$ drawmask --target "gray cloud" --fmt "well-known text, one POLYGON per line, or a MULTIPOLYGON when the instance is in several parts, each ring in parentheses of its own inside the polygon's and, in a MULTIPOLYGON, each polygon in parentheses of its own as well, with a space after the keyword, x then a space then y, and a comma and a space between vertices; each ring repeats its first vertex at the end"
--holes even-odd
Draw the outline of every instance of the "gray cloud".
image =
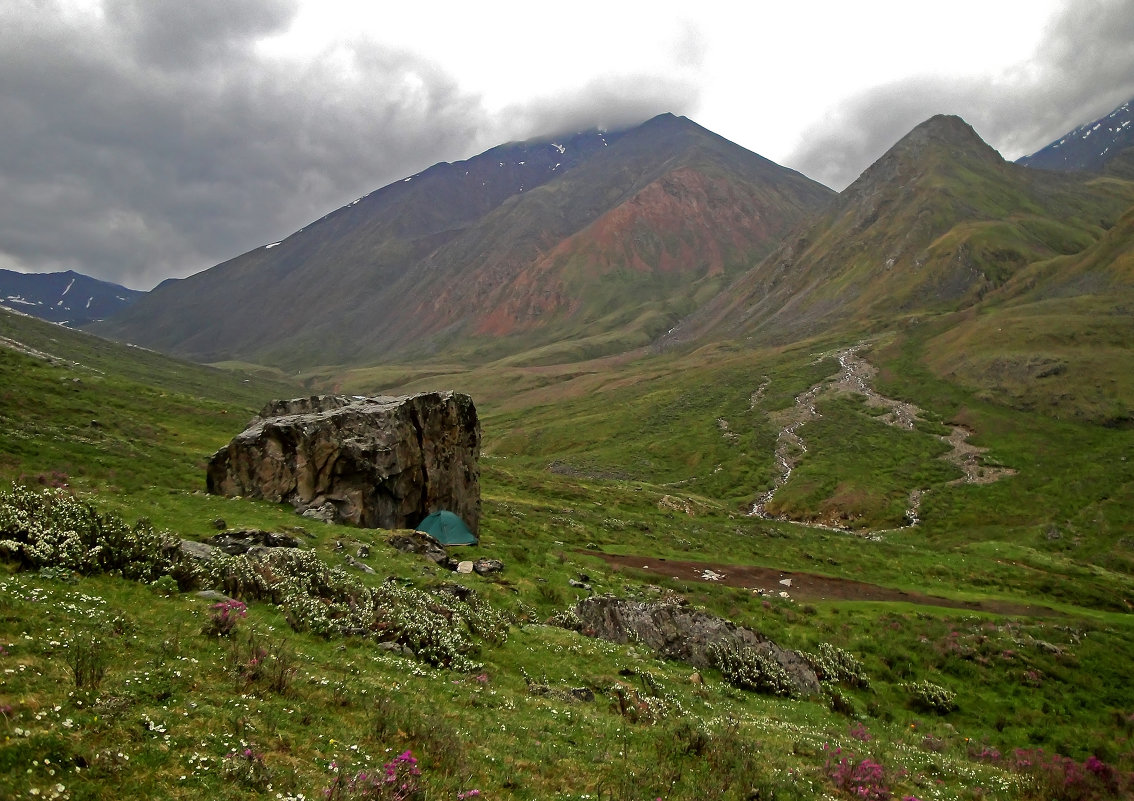
POLYGON ((572 93, 551 98, 537 98, 523 105, 505 109, 501 117, 508 122, 508 126, 529 136, 556 135, 594 128, 617 130, 635 125, 662 113, 689 114, 695 109, 700 90, 691 82, 674 77, 661 77, 654 75, 611 75, 590 81, 572 93))
POLYGON ((295 230, 344 202, 464 150, 483 137, 484 116, 477 97, 461 94, 452 78, 425 61, 359 39, 308 65, 257 59, 249 43, 288 24, 293 4, 261 0, 230 16, 218 12, 234 7, 222 0, 191 4, 140 1, 109 3, 103 20, 80 20, 40 3, 34 15, 18 4, 0 11, 0 42, 5 76, 0 93, 0 116, 6 124, 0 143, 0 266, 37 271, 72 269, 147 290, 162 278, 196 271, 295 230))
MULTIPOLYGON (((144 290, 169 277, 193 273, 291 233, 342 204, 439 161, 464 158, 503 141, 599 126, 616 128, 693 101, 693 86, 648 75, 600 80, 573 94, 489 115, 479 97, 461 90, 455 78, 427 60, 362 39, 338 43, 320 58, 303 62, 259 55, 255 43, 292 25, 297 0, 104 0, 100 16, 68 12, 62 0, 13 0, 0 5, 0 48, 4 79, 0 83, 0 267, 29 271, 75 270, 144 290)), ((693 57, 698 46, 694 37, 686 44, 693 57)))
POLYGON ((956 114, 967 120, 985 140, 1010 160, 1035 151, 1078 125, 1102 115, 1134 96, 1134 0, 1068 0, 1064 10, 1053 19, 1031 64, 992 79, 947 79, 936 76, 917 77, 871 88, 834 109, 823 122, 803 135, 804 143, 783 162, 836 189, 842 189, 917 124, 938 113, 956 114))
POLYGON ((298 9, 297 0, 242 0, 236 3, 226 0, 107 0, 104 13, 121 44, 133 52, 138 62, 169 69, 198 67, 208 61, 232 57, 244 44, 285 28, 298 9))

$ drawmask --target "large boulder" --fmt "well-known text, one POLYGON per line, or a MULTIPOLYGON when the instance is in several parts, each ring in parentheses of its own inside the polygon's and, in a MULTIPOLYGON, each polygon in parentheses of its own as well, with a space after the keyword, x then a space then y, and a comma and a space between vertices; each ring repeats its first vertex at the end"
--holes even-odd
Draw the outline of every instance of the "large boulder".
POLYGON ((796 692, 801 695, 814 695, 820 691, 819 680, 812 668, 797 652, 781 648, 760 633, 691 607, 682 601, 645 602, 606 596, 596 596, 580 600, 574 609, 581 622, 583 631, 603 639, 623 643, 633 640, 652 648, 662 657, 685 662, 702 669, 714 665, 708 649, 715 644, 751 649, 778 662, 785 670, 796 692))
POLYGON ((300 512, 310 509, 334 510, 334 521, 372 528, 412 528, 431 511, 445 508, 459 515, 475 534, 478 530, 480 511, 479 472, 480 426, 473 400, 467 395, 453 392, 435 392, 399 397, 318 396, 269 403, 247 428, 211 458, 207 470, 207 491, 216 494, 260 498, 279 503, 290 503, 300 512))

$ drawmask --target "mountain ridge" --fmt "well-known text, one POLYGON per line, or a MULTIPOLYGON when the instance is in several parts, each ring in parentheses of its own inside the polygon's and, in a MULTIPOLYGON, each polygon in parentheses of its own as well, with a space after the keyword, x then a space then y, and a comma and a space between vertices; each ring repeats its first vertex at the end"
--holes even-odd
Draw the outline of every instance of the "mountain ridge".
POLYGON ((660 345, 675 345, 715 334, 778 343, 809 337, 854 320, 877 326, 882 320, 920 312, 943 312, 968 307, 1005 284, 1028 263, 1083 250, 1114 225, 1134 200, 1134 185, 1119 180, 1105 187, 1093 184, 1090 176, 1032 170, 1005 161, 960 118, 938 115, 912 129, 838 196, 831 208, 806 231, 780 245, 774 253, 736 280, 730 289, 683 322, 660 345))
POLYGON ((1134 97, 1100 118, 1083 124, 1065 134, 1034 153, 1020 158, 1016 163, 1033 168, 1057 171, 1080 171, 1101 172, 1118 155, 1134 146, 1134 97))
POLYGON ((686 292, 689 281, 738 270, 770 250, 781 235, 827 202, 831 190, 719 137, 687 119, 666 114, 624 132, 581 134, 580 146, 551 142, 500 146, 456 165, 440 164, 362 197, 275 244, 257 249, 191 277, 159 286, 139 307, 91 330, 207 362, 236 358, 280 365, 308 365, 422 357, 464 344, 469 358, 483 358, 584 334, 598 349, 645 343, 692 309, 686 292), (736 197, 761 226, 730 230, 727 242, 717 242, 716 224, 694 225, 676 234, 683 242, 636 238, 633 213, 605 220, 624 254, 601 259, 583 239, 556 253, 557 247, 624 203, 648 206, 643 189, 680 169, 686 170, 652 189, 656 204, 674 203, 687 212, 682 219, 734 212, 736 197), (681 281, 664 279, 665 256, 682 251, 720 251, 709 265, 672 259, 686 275, 681 281), (601 283, 609 279, 618 304, 641 294, 638 312, 609 315, 601 283), (651 266, 648 272, 623 269, 637 258, 651 266), (580 154, 567 170, 561 158, 574 150, 580 154), (531 173, 531 184, 515 179, 531 173), (696 182, 700 193, 685 191, 696 182))
POLYGON ((49 273, 23 273, 0 269, 0 306, 53 322, 76 327, 107 317, 129 306, 146 293, 90 277, 72 270, 49 273))

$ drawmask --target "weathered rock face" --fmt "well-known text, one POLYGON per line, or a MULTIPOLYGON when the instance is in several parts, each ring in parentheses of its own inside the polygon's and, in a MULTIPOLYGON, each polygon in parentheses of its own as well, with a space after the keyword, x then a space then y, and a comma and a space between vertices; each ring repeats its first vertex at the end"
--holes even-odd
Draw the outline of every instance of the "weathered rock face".
POLYGON ((432 511, 445 508, 459 515, 475 534, 478 530, 480 510, 479 474, 480 426, 473 400, 467 395, 451 392, 437 392, 399 397, 370 397, 322 396, 269 403, 247 428, 211 458, 207 471, 207 488, 210 493, 291 503, 298 511, 333 506, 335 521, 373 528, 411 528, 432 511))
POLYGON ((775 660, 784 667, 800 695, 812 695, 819 692, 820 686, 814 670, 795 652, 781 648, 754 630, 738 626, 727 620, 694 609, 682 603, 670 602, 648 603, 606 596, 596 596, 580 600, 575 609, 586 631, 604 639, 624 643, 633 638, 658 652, 662 657, 686 662, 699 668, 707 668, 713 664, 708 654, 709 646, 716 643, 738 644, 755 650, 775 660))

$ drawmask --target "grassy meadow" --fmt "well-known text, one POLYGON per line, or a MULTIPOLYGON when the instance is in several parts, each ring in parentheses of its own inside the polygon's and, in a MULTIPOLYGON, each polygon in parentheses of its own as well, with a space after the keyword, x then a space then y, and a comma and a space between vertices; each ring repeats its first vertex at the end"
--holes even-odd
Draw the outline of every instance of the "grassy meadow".
POLYGON ((877 392, 918 404, 925 417, 912 431, 889 427, 855 394, 818 394, 818 417, 797 431, 807 449, 776 499, 789 516, 814 520, 835 510, 854 523, 845 531, 749 516, 754 498, 775 486, 780 421, 799 395, 840 371, 833 351, 859 340, 830 340, 773 351, 717 345, 689 354, 635 355, 562 367, 497 364, 470 373, 444 365, 318 372, 301 385, 256 370, 203 368, 1 313, 0 335, 40 354, 0 347, 0 494, 59 491, 129 525, 142 518, 180 538, 204 539, 226 526, 289 531, 348 584, 448 609, 461 657, 449 666, 323 629, 285 603, 248 591, 230 608, 181 588, 172 576, 138 582, 117 571, 20 570, 14 561, 0 564, 0 798, 321 799, 325 798, 532 799, 1091 799, 1129 796, 1134 765, 1134 624, 1133 430, 1080 416, 1056 417, 952 378, 926 353, 948 329, 926 322, 876 338, 866 356, 878 369, 877 392), (481 542, 461 558, 499 557, 507 567, 498 576, 458 575, 385 545, 389 532, 315 524, 275 505, 205 495, 204 464, 267 400, 321 390, 389 392, 450 387, 472 393, 483 425, 481 542), (820 697, 792 698, 740 690, 721 673, 660 659, 640 644, 611 644, 547 622, 590 591, 638 599, 674 598, 756 629, 782 646, 810 653, 832 646, 856 658, 867 682, 827 682, 820 697), (940 603, 803 596, 778 584, 759 588, 674 578, 663 565, 680 560, 850 579, 940 603), (939 436, 952 425, 966 426, 986 463, 1018 471, 992 484, 961 484, 939 436), (923 489, 919 526, 902 527, 908 494, 923 489), (372 576, 343 566, 365 544, 372 576), (447 606, 455 584, 473 591, 474 604, 447 606), (601 555, 642 557, 642 568, 611 566, 601 555))

